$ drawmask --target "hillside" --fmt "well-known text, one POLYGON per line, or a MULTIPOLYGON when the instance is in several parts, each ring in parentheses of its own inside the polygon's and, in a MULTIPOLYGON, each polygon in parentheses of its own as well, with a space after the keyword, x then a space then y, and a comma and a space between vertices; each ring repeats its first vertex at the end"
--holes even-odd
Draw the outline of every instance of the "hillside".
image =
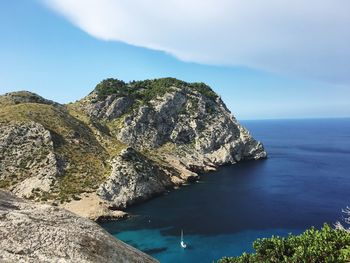
POLYGON ((199 173, 211 171, 225 164, 232 164, 244 160, 266 158, 266 153, 261 143, 253 139, 248 132, 231 114, 219 96, 203 83, 188 83, 172 78, 126 82, 114 79, 104 80, 86 97, 74 103, 63 105, 50 101, 30 92, 15 92, 0 96, 0 188, 10 190, 19 196, 39 201, 46 201, 63 206, 76 212, 78 207, 86 207, 89 211, 83 215, 93 219, 116 216, 116 212, 109 210, 121 209, 133 203, 150 198, 167 190, 191 180, 197 180, 199 173))

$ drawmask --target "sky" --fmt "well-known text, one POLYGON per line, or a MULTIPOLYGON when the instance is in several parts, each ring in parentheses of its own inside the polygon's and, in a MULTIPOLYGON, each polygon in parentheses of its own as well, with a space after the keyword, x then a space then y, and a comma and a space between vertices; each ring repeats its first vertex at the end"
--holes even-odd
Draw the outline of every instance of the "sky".
POLYGON ((346 0, 292 0, 186 0, 41 0, 0 1, 0 94, 18 90, 29 90, 49 99, 64 103, 75 101, 88 94, 102 79, 113 77, 126 81, 168 77, 174 77, 191 82, 204 82, 210 85, 222 98, 234 115, 239 119, 350 117, 350 39, 350 2, 346 0))

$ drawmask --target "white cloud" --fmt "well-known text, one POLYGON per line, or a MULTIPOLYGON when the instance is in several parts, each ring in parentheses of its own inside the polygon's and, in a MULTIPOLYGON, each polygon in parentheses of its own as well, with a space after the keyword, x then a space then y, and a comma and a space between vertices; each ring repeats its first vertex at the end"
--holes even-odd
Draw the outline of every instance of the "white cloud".
POLYGON ((345 0, 42 0, 51 8, 64 16, 77 26, 91 35, 99 39, 120 41, 130 44, 167 52, 182 60, 208 64, 231 65, 239 65, 277 72, 282 72, 346 84, 350 84, 350 0, 345 0))

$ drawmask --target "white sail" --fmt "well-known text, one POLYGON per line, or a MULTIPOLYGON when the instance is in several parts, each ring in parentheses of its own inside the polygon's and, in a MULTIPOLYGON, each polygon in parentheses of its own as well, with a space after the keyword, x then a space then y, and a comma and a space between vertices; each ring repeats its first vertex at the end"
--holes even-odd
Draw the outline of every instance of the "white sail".
POLYGON ((183 230, 181 230, 181 240, 180 244, 182 248, 187 248, 187 244, 184 242, 183 237, 183 230))

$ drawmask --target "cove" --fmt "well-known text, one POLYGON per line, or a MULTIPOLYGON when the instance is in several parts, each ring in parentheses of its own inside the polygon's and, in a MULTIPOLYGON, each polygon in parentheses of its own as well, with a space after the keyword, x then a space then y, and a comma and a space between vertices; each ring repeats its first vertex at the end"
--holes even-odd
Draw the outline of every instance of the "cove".
POLYGON ((125 242, 153 256, 162 262, 211 262, 223 256, 233 256, 252 251, 252 243, 256 238, 277 235, 297 234, 312 226, 319 227, 325 222, 332 224, 341 218, 341 209, 350 204, 350 119, 315 119, 311 120, 282 120, 248 121, 242 122, 251 132, 254 137, 263 142, 269 156, 267 160, 243 162, 238 164, 222 167, 218 171, 201 175, 201 181, 170 192, 166 195, 151 200, 145 203, 131 207, 126 211, 133 215, 129 220, 117 222, 106 222, 101 225, 109 232, 125 242), (180 229, 184 230, 186 242, 190 247, 184 251, 180 246, 180 229))

